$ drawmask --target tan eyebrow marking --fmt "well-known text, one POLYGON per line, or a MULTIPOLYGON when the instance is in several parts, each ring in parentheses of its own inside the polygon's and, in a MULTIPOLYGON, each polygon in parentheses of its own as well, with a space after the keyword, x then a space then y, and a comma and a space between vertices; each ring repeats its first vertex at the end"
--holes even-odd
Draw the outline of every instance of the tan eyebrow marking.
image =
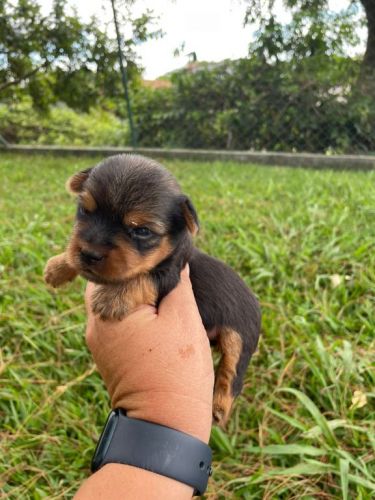
POLYGON ((125 215, 123 221, 125 225, 134 227, 141 226, 145 226, 158 233, 163 233, 167 230, 165 224, 161 221, 146 213, 138 212, 130 212, 125 215))
POLYGON ((88 190, 85 191, 79 195, 79 198, 81 202, 84 209, 90 212, 92 212, 96 210, 97 206, 96 202, 92 195, 88 190))

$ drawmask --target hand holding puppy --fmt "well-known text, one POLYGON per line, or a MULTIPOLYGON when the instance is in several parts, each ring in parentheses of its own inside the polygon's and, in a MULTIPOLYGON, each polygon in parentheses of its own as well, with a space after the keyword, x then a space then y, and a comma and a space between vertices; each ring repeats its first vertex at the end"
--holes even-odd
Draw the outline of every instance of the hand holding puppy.
POLYGON ((213 366, 209 343, 194 297, 187 269, 181 273, 181 282, 160 303, 158 310, 151 306, 144 305, 139 307, 120 322, 104 322, 92 313, 91 303, 95 285, 90 282, 87 287, 86 298, 88 321, 86 335, 87 343, 108 390, 113 408, 119 407, 125 409, 129 417, 147 420, 171 427, 189 434, 207 442, 210 434, 212 417, 212 399, 214 379, 213 366))

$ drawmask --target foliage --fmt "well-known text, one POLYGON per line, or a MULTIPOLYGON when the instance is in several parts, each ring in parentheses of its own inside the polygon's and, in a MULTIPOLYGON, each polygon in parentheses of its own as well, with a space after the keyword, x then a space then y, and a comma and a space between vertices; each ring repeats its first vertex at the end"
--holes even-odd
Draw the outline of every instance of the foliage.
POLYGON ((98 146, 105 145, 120 146, 128 143, 129 139, 127 124, 123 121, 115 117, 113 113, 107 112, 97 108, 93 108, 87 113, 78 113, 64 105, 52 107, 47 115, 34 109, 30 100, 26 99, 11 106, 0 105, 0 133, 11 143, 27 143, 65 145, 98 146))
MULTIPOLYGON (((87 23, 82 20, 74 9, 70 14, 66 0, 54 0, 51 11, 47 16, 43 14, 38 0, 0 0, 0 82, 0 98, 4 101, 11 102, 19 96, 30 95, 35 107, 44 110, 57 101, 62 101, 75 109, 87 112, 92 105, 107 105, 108 100, 115 100, 122 96, 121 79, 118 68, 117 41, 110 33, 109 27, 94 17, 87 23)), ((136 45, 146 40, 160 35, 160 30, 152 30, 155 18, 149 9, 139 16, 134 16, 131 11, 133 0, 123 4, 120 13, 120 21, 124 22, 125 17, 128 36, 122 40, 123 53, 127 61, 128 76, 134 86, 138 82, 141 69, 136 52, 136 45)))
POLYGON ((245 23, 257 26, 257 30, 254 42, 250 46, 250 52, 257 53, 268 59, 287 57, 296 61, 312 56, 323 55, 333 55, 342 56, 346 55, 349 47, 356 47, 359 42, 358 30, 364 22, 363 18, 360 14, 361 0, 347 0, 343 2, 339 11, 330 10, 329 0, 283 0, 283 7, 290 15, 290 22, 284 22, 280 21, 277 13, 275 0, 245 0, 247 7, 245 23))
MULTIPOLYGON (((211 64, 201 64, 195 73, 183 69, 171 76, 172 87, 155 89, 141 87, 131 93, 139 146, 257 150, 336 153, 363 153, 375 151, 375 102, 370 95, 365 95, 357 89, 356 83, 360 73, 360 62, 337 56, 321 56, 306 58, 296 67, 289 61, 267 62, 256 56, 247 59, 211 64)), ((48 113, 40 113, 32 108, 30 100, 24 99, 11 105, 0 105, 0 132, 9 142, 95 145, 129 145, 130 140, 126 124, 109 112, 94 108, 81 116, 61 104, 53 106, 48 113)))
POLYGON ((281 5, 273 0, 245 0, 247 7, 245 22, 257 28, 254 39, 250 45, 250 54, 255 54, 269 62, 284 60, 290 61, 295 67, 304 66, 309 59, 330 56, 348 56, 349 52, 357 51, 364 26, 367 30, 367 37, 365 53, 361 60, 361 70, 355 83, 357 93, 369 96, 374 103, 375 96, 375 0, 347 0, 340 3, 336 1, 336 9, 332 9, 332 3, 328 0, 282 0, 284 19, 286 13, 291 18, 286 22, 280 17, 277 6, 281 5))
POLYGON ((155 90, 145 89, 135 95, 135 110, 140 144, 164 146, 268 150, 278 151, 349 152, 374 151, 375 101, 370 97, 357 92, 356 85, 360 69, 360 63, 347 58, 327 55, 305 58, 296 67, 292 61, 280 61, 270 63, 255 55, 247 59, 202 65, 194 72, 183 70, 172 75, 173 88, 155 90))
MULTIPOLYGON (((211 442, 214 455, 214 474, 210 480, 207 498, 282 499, 302 498, 369 499, 374 491, 374 359, 375 229, 374 220, 375 173, 318 171, 217 163, 171 162, 167 163, 196 205, 202 225, 198 246, 234 267, 259 296, 263 311, 263 333, 259 348, 250 365, 243 394, 238 400, 226 432, 213 428, 211 442)), ((84 335, 83 281, 79 280, 55 293, 47 289, 41 278, 46 259, 64 249, 74 216, 74 202, 64 189, 65 180, 75 171, 92 165, 94 159, 1 155, 0 209, 3 216, 0 228, 0 410, 1 428, 0 451, 0 487, 4 498, 71 498, 89 471, 90 458, 109 409, 109 398, 86 350, 84 335)))
POLYGON ((176 108, 175 97, 175 89, 170 88, 154 89, 142 87, 134 94, 133 101, 133 109, 136 122, 137 135, 139 144, 143 146, 156 147, 175 147, 179 145, 178 135, 183 122, 181 121, 179 126, 179 112, 176 108))

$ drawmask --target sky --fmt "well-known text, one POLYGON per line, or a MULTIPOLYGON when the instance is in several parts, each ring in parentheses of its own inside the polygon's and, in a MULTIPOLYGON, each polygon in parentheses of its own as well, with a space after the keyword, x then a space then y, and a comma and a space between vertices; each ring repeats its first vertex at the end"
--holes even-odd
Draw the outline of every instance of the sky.
MULTIPOLYGON (((163 38, 146 42, 138 47, 137 52, 141 59, 141 64, 145 69, 143 74, 145 79, 154 79, 174 69, 184 66, 188 62, 187 54, 195 51, 199 60, 210 61, 218 61, 228 58, 239 58, 247 55, 253 27, 243 27, 246 5, 242 0, 138 0, 135 7, 136 11, 141 13, 147 8, 151 9, 160 17, 159 24, 165 34, 163 38), (173 53, 183 42, 185 46, 181 57, 175 57, 173 53)), ((111 19, 110 0, 69 0, 70 4, 76 6, 80 16, 87 20, 94 14, 104 21, 111 19)), ((288 19, 282 7, 282 0, 276 0, 279 16, 283 21, 288 19)), ((342 0, 330 0, 330 8, 339 9, 342 4, 342 0)), ((40 0, 44 8, 48 13, 53 0, 40 0)), ((117 2, 121 6, 121 0, 117 2)))

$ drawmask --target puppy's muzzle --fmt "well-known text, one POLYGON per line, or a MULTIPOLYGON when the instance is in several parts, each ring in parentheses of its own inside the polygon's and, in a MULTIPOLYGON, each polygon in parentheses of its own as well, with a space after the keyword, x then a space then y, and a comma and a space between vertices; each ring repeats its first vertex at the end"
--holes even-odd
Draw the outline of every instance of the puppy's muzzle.
POLYGON ((105 256, 105 255, 102 254, 98 252, 95 252, 91 250, 89 251, 85 250, 81 250, 80 253, 80 258, 83 263, 91 266, 97 264, 103 260, 105 256))

